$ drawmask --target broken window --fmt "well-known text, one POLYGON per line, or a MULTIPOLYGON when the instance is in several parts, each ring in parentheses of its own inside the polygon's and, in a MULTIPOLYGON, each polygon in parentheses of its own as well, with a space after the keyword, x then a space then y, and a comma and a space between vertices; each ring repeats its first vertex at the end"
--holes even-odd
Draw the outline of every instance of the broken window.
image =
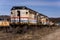
POLYGON ((10 13, 13 14, 13 12, 10 13))
POLYGON ((25 13, 28 14, 28 12, 25 13))

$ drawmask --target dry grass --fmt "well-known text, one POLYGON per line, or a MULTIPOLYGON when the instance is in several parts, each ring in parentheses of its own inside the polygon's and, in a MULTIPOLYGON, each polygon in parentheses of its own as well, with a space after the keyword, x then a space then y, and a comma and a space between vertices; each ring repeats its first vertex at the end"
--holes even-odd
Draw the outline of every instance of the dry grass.
POLYGON ((46 35, 50 34, 51 33, 52 33, 60 27, 57 27, 53 26, 55 27, 47 27, 39 28, 31 30, 32 29, 28 30, 29 31, 23 34, 17 34, 7 33, 2 33, 4 32, 0 31, 0 40, 39 40, 46 35))

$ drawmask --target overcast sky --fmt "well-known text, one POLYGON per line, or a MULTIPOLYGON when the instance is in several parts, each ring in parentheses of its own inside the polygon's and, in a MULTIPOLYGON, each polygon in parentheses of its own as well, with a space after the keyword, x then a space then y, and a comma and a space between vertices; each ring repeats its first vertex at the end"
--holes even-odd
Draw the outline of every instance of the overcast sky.
POLYGON ((10 9, 14 6, 27 6, 27 7, 32 9, 38 12, 48 16, 49 17, 60 17, 60 0, 0 0, 0 15, 10 15, 10 9))

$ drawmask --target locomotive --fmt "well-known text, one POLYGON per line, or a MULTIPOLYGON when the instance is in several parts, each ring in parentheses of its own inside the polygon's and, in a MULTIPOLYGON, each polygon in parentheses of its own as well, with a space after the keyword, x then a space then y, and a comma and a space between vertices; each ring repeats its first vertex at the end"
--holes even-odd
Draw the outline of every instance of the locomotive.
POLYGON ((11 17, 10 15, 11 21, 10 19, 11 23, 10 21, 10 26, 13 30, 13 32, 16 32, 21 31, 19 32, 27 31, 25 30, 29 27, 35 27, 36 26, 37 27, 43 25, 53 25, 52 21, 51 23, 48 17, 44 15, 33 10, 25 6, 13 6, 11 10, 11 17))

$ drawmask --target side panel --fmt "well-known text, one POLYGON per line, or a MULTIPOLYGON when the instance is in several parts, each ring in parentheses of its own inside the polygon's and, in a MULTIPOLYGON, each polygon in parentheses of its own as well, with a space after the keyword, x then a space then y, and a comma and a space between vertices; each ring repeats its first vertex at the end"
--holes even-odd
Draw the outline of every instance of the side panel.
POLYGON ((17 20, 19 20, 17 16, 17 10, 11 10, 11 23, 16 22, 20 22, 17 20))
POLYGON ((20 10, 21 14, 20 16, 21 20, 20 18, 21 22, 22 23, 28 23, 29 14, 29 10, 20 10))
POLYGON ((37 24, 37 15, 35 14, 38 14, 32 11, 30 11, 29 14, 29 23, 32 24, 37 24))
POLYGON ((28 23, 28 18, 24 18, 22 17, 20 21, 22 22, 20 23, 28 23))

